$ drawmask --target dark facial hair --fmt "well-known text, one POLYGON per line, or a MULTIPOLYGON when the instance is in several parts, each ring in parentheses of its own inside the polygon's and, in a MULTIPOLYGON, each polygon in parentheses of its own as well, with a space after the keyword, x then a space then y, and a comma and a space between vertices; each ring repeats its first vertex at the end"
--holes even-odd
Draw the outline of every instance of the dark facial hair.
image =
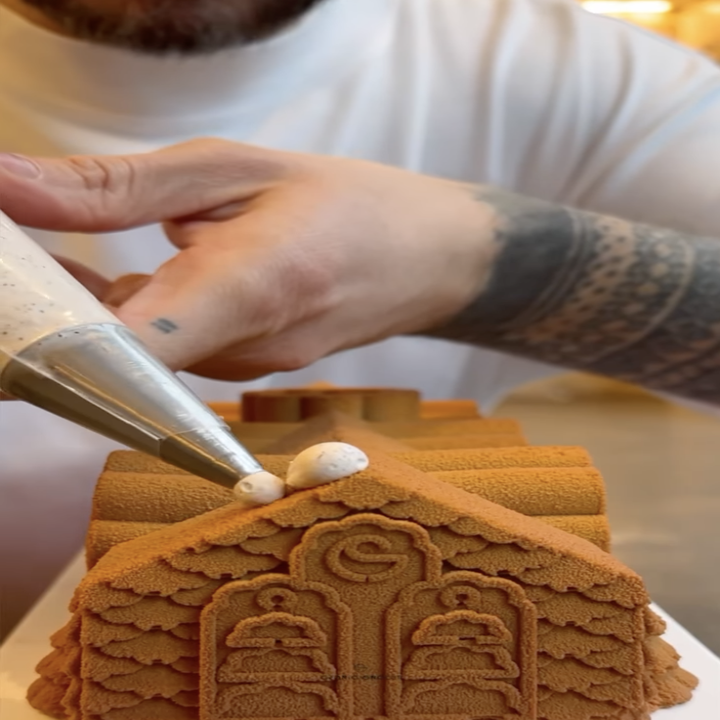
POLYGON ((287 28, 324 0, 124 0, 116 3, 117 7, 104 9, 95 6, 92 0, 23 0, 27 6, 37 9, 69 35, 76 38, 151 54, 205 54, 235 46, 251 44, 268 38, 287 28))

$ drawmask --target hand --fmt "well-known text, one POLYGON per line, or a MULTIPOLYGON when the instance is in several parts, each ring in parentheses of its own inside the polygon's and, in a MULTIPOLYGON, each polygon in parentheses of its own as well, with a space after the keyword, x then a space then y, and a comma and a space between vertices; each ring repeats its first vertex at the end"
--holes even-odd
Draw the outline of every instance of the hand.
MULTIPOLYGON (((422 331, 457 313, 475 297, 485 284, 494 252, 494 214, 462 185, 365 162, 270 151, 222 141, 201 140, 142 155, 119 157, 79 157, 62 160, 37 160, 38 177, 0 170, 1 206, 17 223, 55 230, 88 232, 115 231, 160 221, 179 252, 151 276, 133 276, 106 288, 101 278, 93 277, 94 290, 172 369, 187 369, 211 377, 239 380, 301 368, 326 355, 397 334, 422 331)), ((81 268, 73 267, 73 274, 88 281, 81 268)))

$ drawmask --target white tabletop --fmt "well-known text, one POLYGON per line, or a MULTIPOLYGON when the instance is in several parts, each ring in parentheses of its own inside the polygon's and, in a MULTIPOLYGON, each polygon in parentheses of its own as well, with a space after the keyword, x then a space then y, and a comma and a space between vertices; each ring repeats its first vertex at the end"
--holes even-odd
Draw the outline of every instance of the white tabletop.
MULTIPOLYGON (((69 616, 67 609, 72 593, 85 572, 84 558, 79 555, 52 586, 0 649, 0 719, 5 720, 46 720, 46 716, 31 708, 25 698, 27 688, 36 677, 34 667, 50 650, 48 638, 66 622, 69 616)), ((682 655, 682 666, 700 678, 700 684, 691 701, 671 709, 659 711, 652 716, 654 720, 718 720, 720 716, 720 660, 676 622, 655 605, 653 609, 667 621, 668 627, 665 638, 682 655)))

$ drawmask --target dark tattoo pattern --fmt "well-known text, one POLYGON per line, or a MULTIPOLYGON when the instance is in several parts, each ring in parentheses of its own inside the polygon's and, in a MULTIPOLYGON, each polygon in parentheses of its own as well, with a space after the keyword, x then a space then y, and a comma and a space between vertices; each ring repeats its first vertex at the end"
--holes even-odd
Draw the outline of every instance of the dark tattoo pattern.
POLYGON ((151 322, 151 325, 165 334, 169 334, 179 329, 177 324, 170 320, 165 318, 159 318, 151 322))
POLYGON ((713 403, 720 403, 720 239, 702 238, 568 209, 502 192, 478 190, 477 199, 491 206, 498 215, 497 254, 489 281, 471 305, 445 325, 428 333, 432 336, 477 344, 549 363, 602 374, 674 394, 713 403))

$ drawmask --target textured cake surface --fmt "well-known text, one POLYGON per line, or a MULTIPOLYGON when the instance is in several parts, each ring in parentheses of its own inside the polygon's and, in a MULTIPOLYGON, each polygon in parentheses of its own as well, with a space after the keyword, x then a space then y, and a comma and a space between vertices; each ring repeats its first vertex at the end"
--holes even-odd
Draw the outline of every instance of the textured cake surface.
POLYGON ((679 667, 677 654, 662 638, 663 622, 652 613, 642 579, 610 554, 603 481, 583 449, 482 445, 478 435, 521 434, 510 422, 457 417, 370 423, 331 411, 299 424, 272 421, 235 426, 239 437, 262 440, 266 452, 258 457, 268 470, 283 476, 295 452, 330 438, 360 445, 371 460, 367 470, 328 486, 298 492, 267 507, 246 510, 233 501, 232 493, 135 452, 113 452, 99 481, 87 545, 89 570, 73 597, 71 622, 52 637, 53 652, 40 663, 28 700, 50 716, 72 720, 231 720, 269 718, 345 718, 533 720, 641 720, 658 708, 689 700, 696 679, 679 667), (476 438, 467 448, 452 441, 457 437, 476 438))

